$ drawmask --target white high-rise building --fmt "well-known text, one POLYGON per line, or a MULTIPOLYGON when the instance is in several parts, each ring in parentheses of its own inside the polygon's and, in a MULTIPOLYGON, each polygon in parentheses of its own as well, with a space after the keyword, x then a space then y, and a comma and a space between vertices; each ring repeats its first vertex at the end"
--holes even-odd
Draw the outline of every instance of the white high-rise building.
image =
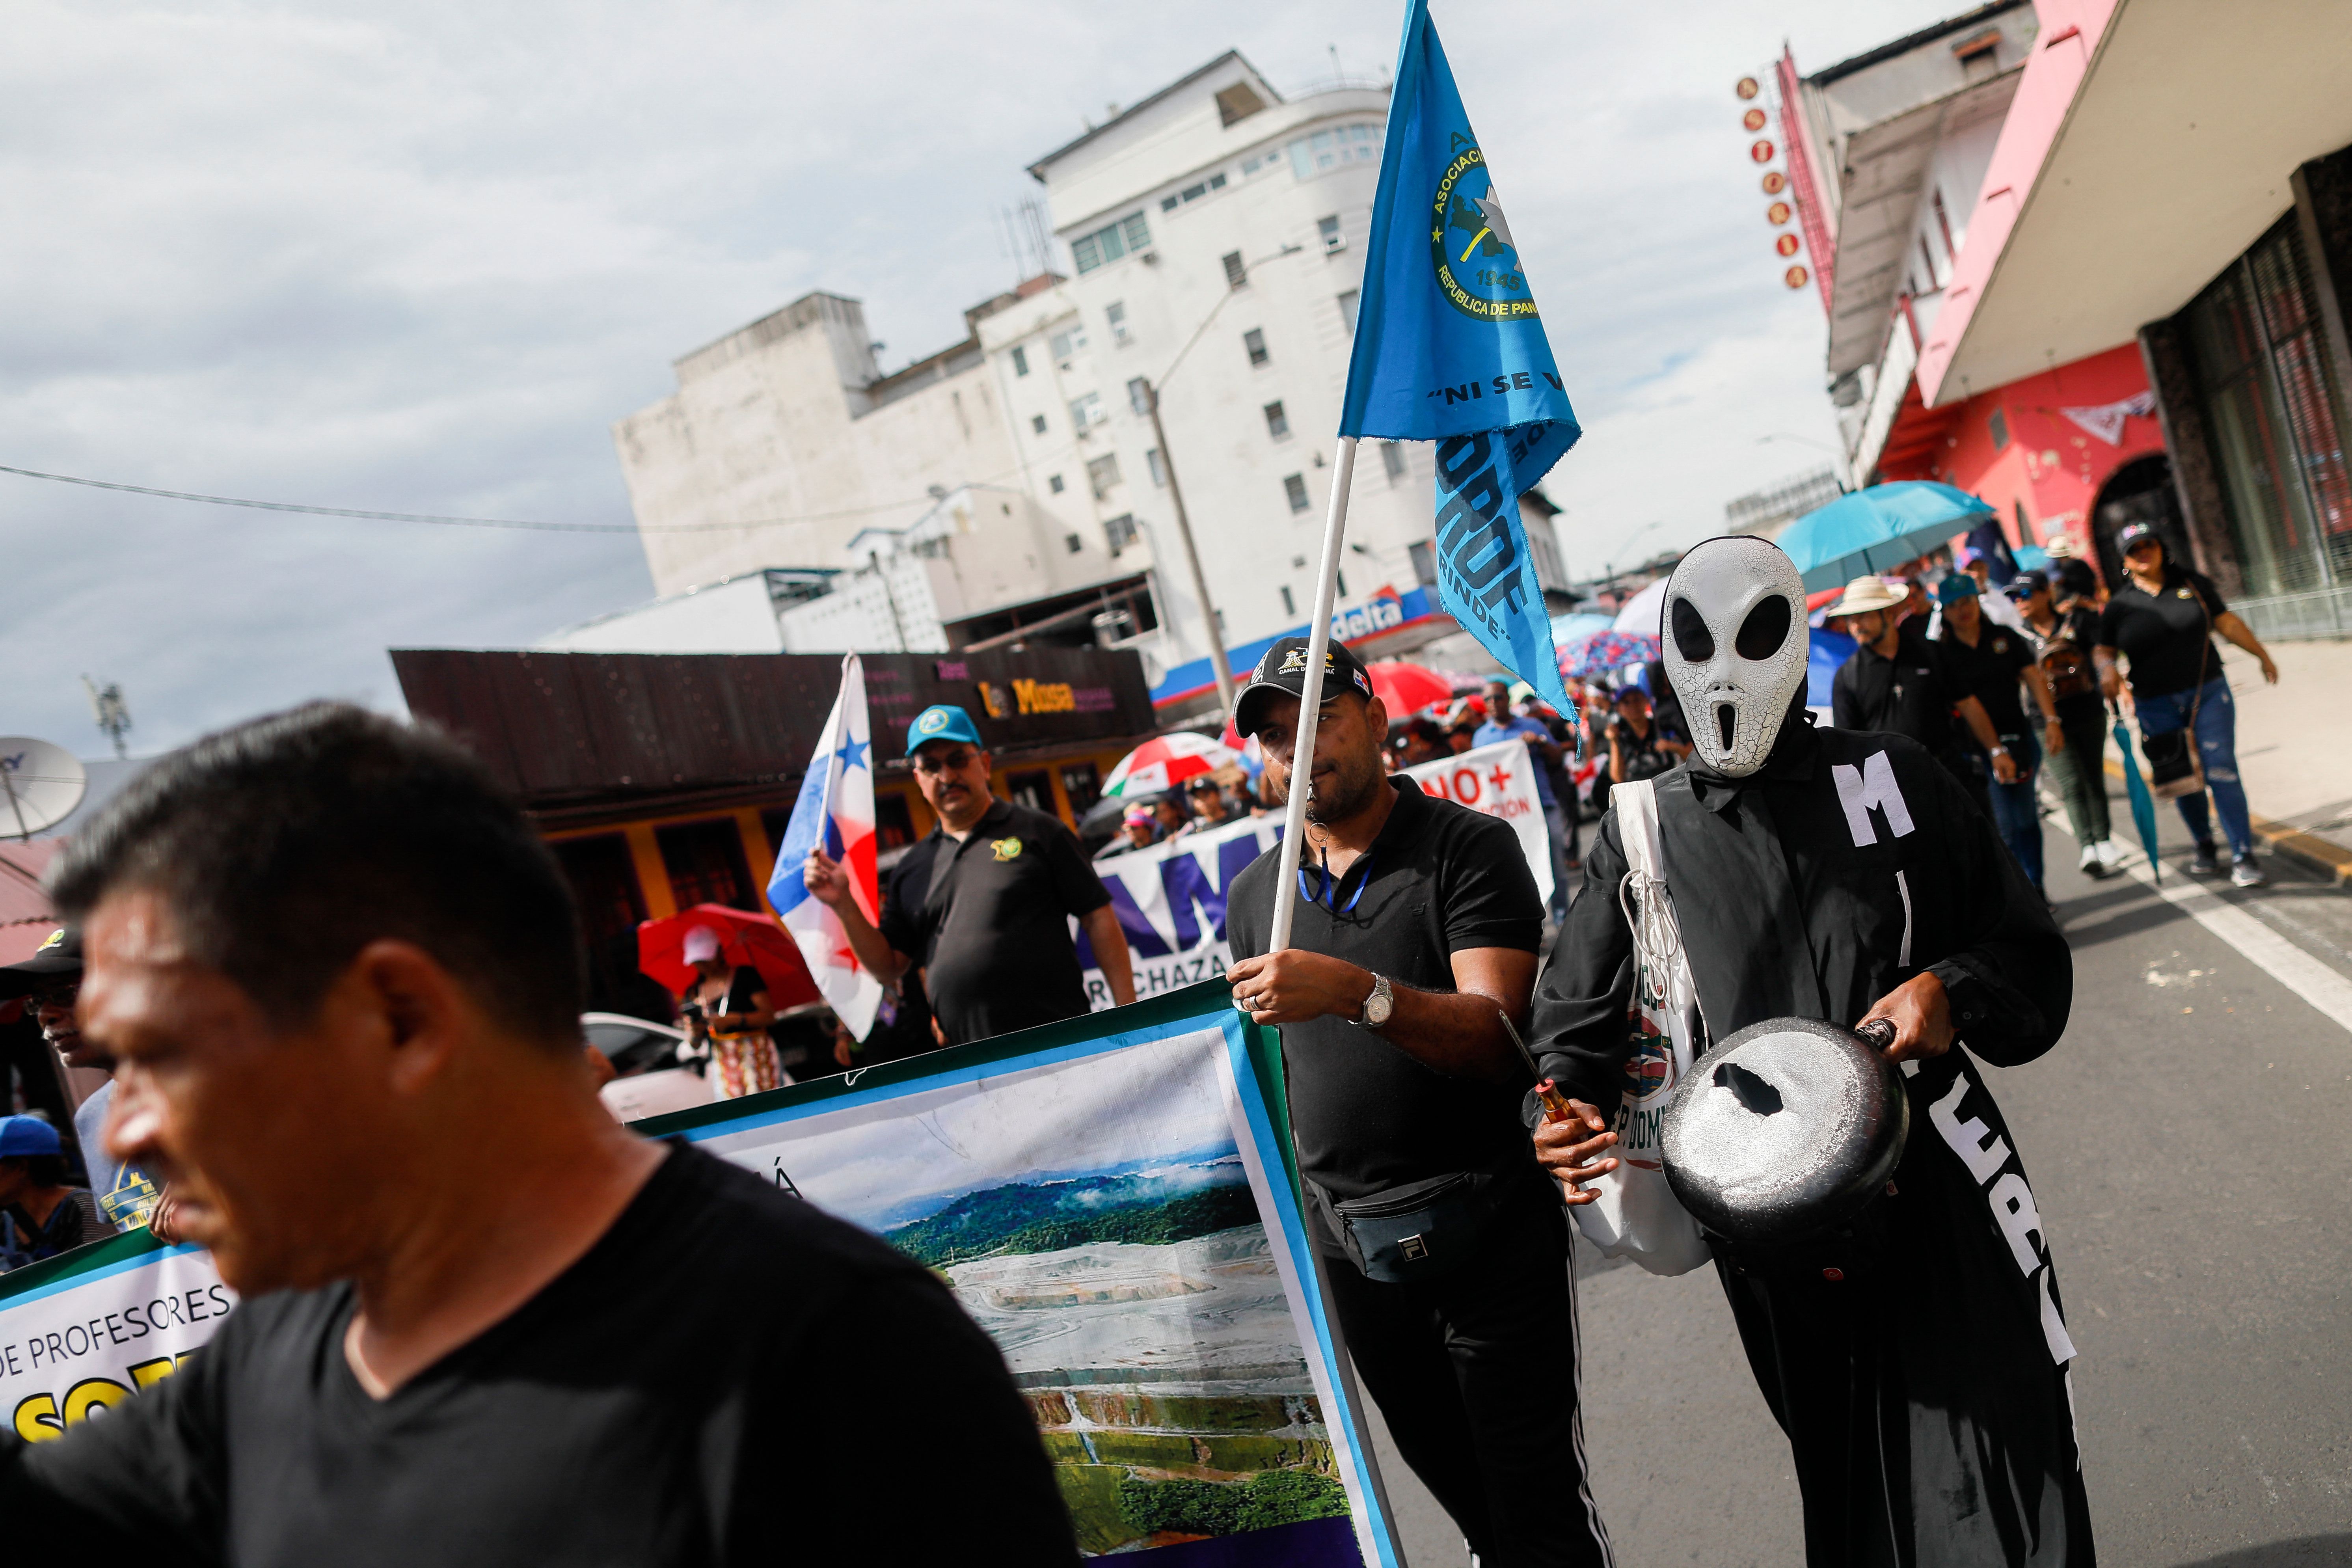
MULTIPOLYGON (((939 588, 922 637, 949 648, 1026 637, 1139 647, 1164 712, 1192 711, 1212 700, 1211 628, 1182 558, 1171 476, 1181 487, 1223 638, 1239 668, 1268 639, 1301 626, 1311 606, 1388 103, 1385 85, 1337 83, 1287 100, 1238 53, 1229 52, 1030 165, 1045 192, 1064 267, 969 312, 971 338, 912 370, 879 380, 855 302, 816 295, 680 362, 680 393, 615 427, 640 526, 819 517, 740 532, 647 533, 647 553, 665 593, 768 566, 884 568, 885 544, 918 553, 939 588), (1019 572, 973 570, 982 558, 1031 562, 1019 572), (868 516, 828 524, 823 517, 863 508, 868 516), (1157 386, 1165 450, 1150 416, 1157 386)), ((1456 631, 1433 603, 1432 449, 1370 441, 1358 453, 1339 594, 1341 633, 1370 655, 1402 652, 1456 631)), ((800 603, 783 613, 785 643, 822 624, 829 640, 913 647, 904 595, 893 626, 800 603)), ((1563 587, 1554 540, 1534 542, 1546 587, 1563 587)), ((1530 531, 1549 531, 1543 507, 1528 508, 1530 531)))

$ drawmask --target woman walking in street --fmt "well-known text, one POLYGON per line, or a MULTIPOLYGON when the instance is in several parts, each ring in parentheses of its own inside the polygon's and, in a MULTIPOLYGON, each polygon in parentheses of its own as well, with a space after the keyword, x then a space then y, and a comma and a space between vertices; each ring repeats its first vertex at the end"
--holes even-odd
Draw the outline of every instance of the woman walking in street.
POLYGON ((2224 603, 2210 578, 2171 562, 2151 525, 2135 522, 2116 536, 2128 574, 2102 612, 2095 652, 2103 689, 2111 700, 2122 692, 2116 657, 2126 658, 2130 697, 2145 741, 2189 731, 2205 787, 2179 796, 2176 803, 2196 845, 2189 873, 2211 877, 2221 870, 2206 796, 2209 789, 2232 850, 2231 883, 2242 888, 2262 887, 2269 879, 2255 860, 2250 814, 2234 753, 2234 701, 2210 638, 2216 632, 2257 658, 2266 683, 2276 684, 2277 668, 2256 636, 2224 603))
POLYGON ((2055 605, 2050 577, 2039 571, 2026 571, 2011 583, 2007 593, 2020 611, 2025 633, 2052 691, 2062 738, 2048 752, 2046 766, 2080 848, 2079 869, 2095 879, 2109 875, 2120 862, 2121 849, 2111 839, 2112 825, 2104 771, 2106 718, 2091 656, 2097 640, 2097 615, 2076 601, 2062 613, 2055 605))

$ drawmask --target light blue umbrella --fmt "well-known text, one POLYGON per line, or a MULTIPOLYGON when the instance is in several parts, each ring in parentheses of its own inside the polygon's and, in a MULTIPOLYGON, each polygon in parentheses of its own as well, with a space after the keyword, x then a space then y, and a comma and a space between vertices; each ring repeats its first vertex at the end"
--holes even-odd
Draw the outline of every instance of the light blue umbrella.
POLYGON ((1929 481, 1899 481, 1876 485, 1848 495, 1798 520, 1776 542, 1798 566, 1808 591, 1843 586, 1856 575, 1890 571, 1971 526, 1995 510, 1979 498, 1950 486, 1929 481))

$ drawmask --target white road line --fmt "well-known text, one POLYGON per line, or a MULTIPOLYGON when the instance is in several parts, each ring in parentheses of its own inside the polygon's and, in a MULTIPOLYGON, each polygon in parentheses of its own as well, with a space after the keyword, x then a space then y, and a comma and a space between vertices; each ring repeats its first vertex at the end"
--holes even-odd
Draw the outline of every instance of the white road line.
MULTIPOLYGON (((2152 889, 2348 1033, 2352 1031, 2352 981, 2252 916, 2176 871, 2174 879, 2160 882, 2144 857, 2133 849, 2125 866, 2130 876, 2152 889)), ((2066 833, 2068 829, 2061 820, 2051 825, 2066 833)))

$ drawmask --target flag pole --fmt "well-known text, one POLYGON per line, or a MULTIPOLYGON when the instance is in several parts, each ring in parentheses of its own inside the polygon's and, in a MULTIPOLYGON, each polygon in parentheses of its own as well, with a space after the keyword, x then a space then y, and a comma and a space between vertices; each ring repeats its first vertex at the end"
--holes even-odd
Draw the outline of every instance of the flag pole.
POLYGON ((1357 437, 1340 437, 1308 636, 1309 639, 1285 820, 1283 866, 1287 874, 1278 877, 1268 952, 1289 947, 1297 885, 1297 868, 1308 795, 1312 786, 1314 748, 1335 600, 1335 584, 1346 523, 1357 437), (1300 787, 1299 773, 1307 773, 1307 787, 1300 787))

